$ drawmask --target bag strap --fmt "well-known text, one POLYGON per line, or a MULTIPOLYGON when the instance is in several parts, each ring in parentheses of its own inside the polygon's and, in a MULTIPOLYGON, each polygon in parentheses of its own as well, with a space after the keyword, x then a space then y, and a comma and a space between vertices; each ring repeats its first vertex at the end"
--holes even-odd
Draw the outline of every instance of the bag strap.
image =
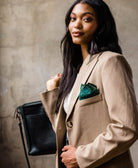
POLYGON ((19 123, 18 123, 20 131, 20 133, 22 141, 23 146, 26 159, 28 167, 29 168, 31 168, 28 156, 25 144, 24 136, 22 126, 21 117, 18 111, 18 108, 16 108, 15 113, 16 120, 18 118, 19 123))

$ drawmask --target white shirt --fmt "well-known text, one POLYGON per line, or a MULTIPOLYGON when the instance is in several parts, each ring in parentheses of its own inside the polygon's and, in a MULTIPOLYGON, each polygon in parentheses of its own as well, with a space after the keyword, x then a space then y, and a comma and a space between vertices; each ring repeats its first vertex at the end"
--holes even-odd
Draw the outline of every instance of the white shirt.
POLYGON ((72 88, 71 90, 65 98, 64 101, 63 108, 64 106, 64 110, 67 114, 68 110, 69 104, 71 98, 72 92, 72 88))

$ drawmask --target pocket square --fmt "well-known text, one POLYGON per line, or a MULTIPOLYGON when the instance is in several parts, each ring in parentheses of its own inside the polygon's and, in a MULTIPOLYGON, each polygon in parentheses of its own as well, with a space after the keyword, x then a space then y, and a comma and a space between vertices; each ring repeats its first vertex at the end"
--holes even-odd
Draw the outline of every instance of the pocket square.
POLYGON ((81 84, 80 90, 79 99, 80 100, 86 99, 97 95, 99 94, 99 90, 98 90, 96 85, 89 83, 87 84, 81 84))

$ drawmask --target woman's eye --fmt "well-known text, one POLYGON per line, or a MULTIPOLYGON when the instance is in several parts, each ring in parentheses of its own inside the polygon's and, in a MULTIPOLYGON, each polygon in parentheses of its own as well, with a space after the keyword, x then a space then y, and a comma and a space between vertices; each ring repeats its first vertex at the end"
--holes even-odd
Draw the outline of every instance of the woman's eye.
POLYGON ((91 18, 85 17, 87 18, 83 18, 83 19, 85 22, 89 22, 92 21, 92 18, 91 18))
POLYGON ((75 21, 77 19, 75 17, 71 17, 70 19, 71 21, 75 21))

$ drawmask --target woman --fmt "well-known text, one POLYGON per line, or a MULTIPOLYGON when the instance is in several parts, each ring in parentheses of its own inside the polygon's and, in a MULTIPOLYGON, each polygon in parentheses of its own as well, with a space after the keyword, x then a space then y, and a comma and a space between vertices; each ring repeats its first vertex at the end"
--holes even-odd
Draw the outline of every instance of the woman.
POLYGON ((137 105, 133 86, 131 69, 124 57, 121 55, 122 53, 121 49, 118 43, 118 39, 114 20, 108 6, 101 0, 76 0, 67 13, 66 18, 66 33, 62 41, 61 46, 63 49, 63 63, 64 67, 63 74, 58 74, 50 79, 47 83, 47 92, 41 94, 42 102, 56 133, 57 141, 57 158, 56 167, 59 168, 65 167, 70 168, 97 168, 132 168, 133 166, 128 148, 137 140, 136 116, 137 110, 137 105))

